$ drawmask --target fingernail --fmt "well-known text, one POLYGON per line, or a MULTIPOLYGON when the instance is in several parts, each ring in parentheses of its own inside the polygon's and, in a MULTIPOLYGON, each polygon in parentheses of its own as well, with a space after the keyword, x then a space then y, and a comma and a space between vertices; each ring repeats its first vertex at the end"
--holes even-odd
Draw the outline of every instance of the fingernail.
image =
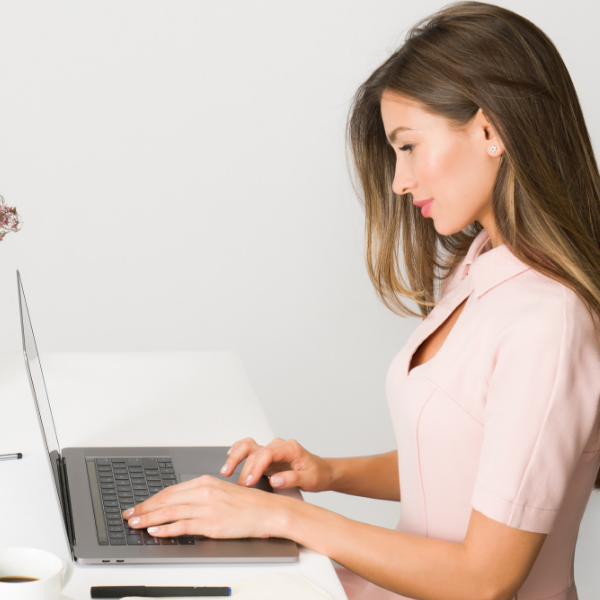
POLYGON ((246 485, 249 485, 253 477, 253 475, 249 475, 246 479, 245 481, 246 485))
POLYGON ((226 464, 221 468, 220 473, 223 474, 228 470, 228 465, 226 464))
POLYGON ((140 518, 137 517, 130 520, 129 521, 129 525, 131 526, 135 526, 139 524, 140 522, 140 518))
POLYGON ((272 486, 279 486, 283 484, 285 482, 284 481, 283 477, 279 476, 272 476, 270 480, 272 486))
POLYGON ((229 447, 231 448, 227 451, 227 455, 230 455, 231 451, 232 453, 233 447, 229 447))
POLYGON ((159 527, 150 527, 148 528, 147 529, 148 533, 153 534, 158 532, 159 531, 159 527))
POLYGON ((124 512, 124 517, 127 518, 133 514, 134 510, 134 508, 130 508, 124 512))

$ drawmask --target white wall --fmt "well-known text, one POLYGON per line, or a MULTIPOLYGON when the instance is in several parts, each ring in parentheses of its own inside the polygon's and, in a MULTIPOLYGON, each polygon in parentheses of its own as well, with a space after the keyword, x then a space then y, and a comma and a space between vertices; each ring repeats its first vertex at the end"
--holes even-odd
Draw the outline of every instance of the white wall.
MULTIPOLYGON (((0 244, 0 305, 2 309, 0 351, 20 349, 14 269, 20 268, 41 351, 233 349, 239 351, 275 432, 285 438, 294 437, 315 453, 327 456, 374 454, 396 447, 384 395, 384 380, 389 363, 419 322, 396 317, 378 302, 365 271, 362 253, 362 215, 349 183, 344 152, 344 124, 354 90, 401 41, 408 26, 441 6, 444 2, 395 0, 263 1, 104 0, 100 2, 3 0, 0 5, 0 193, 20 210, 25 226, 0 244)), ((600 79, 596 65, 598 4, 592 1, 562 2, 516 0, 499 3, 530 18, 550 35, 563 55, 577 87, 593 139, 600 140, 600 79)), ((599 501, 595 498, 583 522, 577 559, 577 577, 581 598, 592 598, 600 580, 593 567, 599 555, 599 501)), ((398 520, 399 505, 325 493, 308 499, 356 519, 392 528, 398 520)))

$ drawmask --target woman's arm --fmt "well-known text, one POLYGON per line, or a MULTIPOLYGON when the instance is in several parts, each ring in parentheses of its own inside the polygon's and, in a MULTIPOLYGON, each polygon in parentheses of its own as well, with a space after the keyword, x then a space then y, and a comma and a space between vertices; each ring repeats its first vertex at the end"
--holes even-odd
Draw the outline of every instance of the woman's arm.
POLYGON ((263 475, 270 476, 271 485, 275 488, 284 489, 294 487, 310 492, 333 491, 379 499, 400 501, 400 492, 397 451, 371 456, 351 458, 322 458, 308 451, 295 440, 274 439, 266 446, 259 445, 251 438, 246 438, 233 444, 221 472, 224 476, 230 476, 241 461, 246 460, 238 479, 238 484, 246 486, 255 482, 263 475))
POLYGON ((510 600, 522 585, 534 564, 546 536, 509 527, 491 519, 473 509, 467 534, 462 544, 421 537, 353 521, 323 508, 291 498, 282 499, 286 507, 280 515, 279 528, 273 531, 273 535, 291 539, 331 558, 360 576, 384 588, 408 597, 425 600, 510 600))
POLYGON ((382 454, 362 457, 346 458, 329 458, 325 459, 331 471, 331 482, 327 489, 347 494, 385 500, 400 501, 401 497, 400 488, 397 451, 395 450, 382 454))
POLYGON ((147 532, 159 538, 190 534, 200 534, 215 538, 264 537, 284 537, 324 554, 373 583, 405 596, 426 600, 510 600, 521 586, 532 568, 546 536, 508 527, 473 510, 465 540, 457 543, 427 538, 357 522, 322 508, 294 498, 245 487, 205 475, 196 479, 169 487, 123 514, 133 528, 150 527, 147 532))

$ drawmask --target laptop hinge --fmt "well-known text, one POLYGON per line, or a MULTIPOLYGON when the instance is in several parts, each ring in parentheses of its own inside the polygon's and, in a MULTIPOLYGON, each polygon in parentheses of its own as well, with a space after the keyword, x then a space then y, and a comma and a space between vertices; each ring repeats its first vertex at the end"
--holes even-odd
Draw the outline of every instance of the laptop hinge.
POLYGON ((66 526, 68 540, 72 551, 75 544, 75 539, 74 526, 72 518, 72 510, 70 498, 70 493, 67 474, 65 459, 58 457, 56 461, 62 500, 62 505, 64 521, 66 526))

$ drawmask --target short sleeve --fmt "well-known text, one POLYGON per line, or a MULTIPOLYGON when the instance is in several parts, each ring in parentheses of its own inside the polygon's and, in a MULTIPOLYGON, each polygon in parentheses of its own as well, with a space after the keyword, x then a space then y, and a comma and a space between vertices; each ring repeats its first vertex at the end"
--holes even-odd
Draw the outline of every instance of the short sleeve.
POLYGON ((487 361, 486 378, 489 382, 484 413, 484 435, 472 504, 473 508, 493 519, 515 528, 542 533, 550 532, 568 489, 571 478, 583 452, 597 452, 599 447, 600 354, 592 322, 583 304, 571 290, 561 285, 562 292, 546 301, 541 302, 505 324, 497 336, 487 361))

